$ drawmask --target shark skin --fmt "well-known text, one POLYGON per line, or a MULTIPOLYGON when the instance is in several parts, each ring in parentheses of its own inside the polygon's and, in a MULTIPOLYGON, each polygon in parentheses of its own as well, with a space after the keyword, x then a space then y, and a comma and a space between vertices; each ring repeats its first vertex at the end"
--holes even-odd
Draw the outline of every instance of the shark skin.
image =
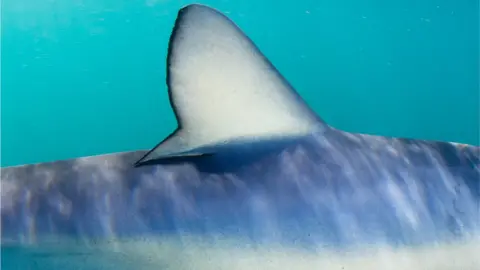
POLYGON ((68 262, 81 261, 86 269, 139 269, 188 269, 343 269, 480 269, 480 150, 478 146, 347 133, 329 126, 313 113, 298 95, 246 36, 227 18, 216 10, 200 5, 191 5, 180 10, 170 42, 167 81, 171 103, 179 124, 178 129, 150 151, 136 151, 1 168, 1 221, 2 247, 29 247, 29 256, 45 265, 61 267, 42 253, 47 250, 53 254, 70 254, 68 262), (105 261, 114 262, 115 266, 108 266, 105 261), (203 56, 213 61, 202 62, 203 56), (239 79, 226 76, 238 75, 239 79))

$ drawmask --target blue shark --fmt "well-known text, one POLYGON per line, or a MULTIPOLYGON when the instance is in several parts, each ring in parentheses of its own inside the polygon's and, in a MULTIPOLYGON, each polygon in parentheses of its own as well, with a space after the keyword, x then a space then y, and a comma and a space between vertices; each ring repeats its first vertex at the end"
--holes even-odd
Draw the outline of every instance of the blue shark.
POLYGON ((170 40, 167 61, 167 82, 169 99, 179 127, 150 151, 136 151, 1 168, 1 217, 2 251, 4 255, 21 248, 24 258, 15 262, 26 270, 29 262, 52 269, 164 269, 480 269, 480 147, 472 145, 377 136, 345 132, 328 125, 308 105, 247 36, 227 17, 215 9, 196 4, 184 7, 179 11, 170 40))

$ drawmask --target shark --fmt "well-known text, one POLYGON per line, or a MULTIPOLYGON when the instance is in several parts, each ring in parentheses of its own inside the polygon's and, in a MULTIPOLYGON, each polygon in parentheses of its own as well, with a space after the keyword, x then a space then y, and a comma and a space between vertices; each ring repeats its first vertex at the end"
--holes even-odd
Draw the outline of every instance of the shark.
POLYGON ((1 168, 1 213, 2 259, 24 270, 40 266, 52 269, 229 269, 480 269, 480 147, 456 143, 387 137, 345 132, 330 126, 316 114, 241 29, 221 12, 201 4, 191 4, 179 10, 169 42, 167 61, 168 96, 178 124, 177 129, 152 149, 84 157, 58 161, 1 168))

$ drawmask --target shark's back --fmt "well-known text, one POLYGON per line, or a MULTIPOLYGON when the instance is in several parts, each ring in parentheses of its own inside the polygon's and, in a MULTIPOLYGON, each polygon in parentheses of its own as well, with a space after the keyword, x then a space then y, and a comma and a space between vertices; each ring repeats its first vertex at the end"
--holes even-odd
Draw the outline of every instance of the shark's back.
POLYGON ((147 152, 142 151, 114 154, 2 169, 2 233, 4 239, 22 237, 42 238, 51 234, 80 237, 101 237, 135 235, 173 236, 180 233, 205 237, 217 235, 237 236, 246 241, 277 241, 300 247, 311 247, 321 243, 341 247, 362 243, 383 241, 388 243, 419 244, 466 237, 480 229, 480 216, 478 209, 480 199, 478 147, 461 147, 448 143, 393 139, 375 136, 349 134, 331 129, 327 132, 315 133, 279 147, 268 148, 264 151, 240 148, 226 156, 195 156, 183 163, 134 167, 133 163, 147 152), (354 239, 350 231, 354 223, 356 232, 354 239), (236 166, 225 166, 225 158, 236 166))

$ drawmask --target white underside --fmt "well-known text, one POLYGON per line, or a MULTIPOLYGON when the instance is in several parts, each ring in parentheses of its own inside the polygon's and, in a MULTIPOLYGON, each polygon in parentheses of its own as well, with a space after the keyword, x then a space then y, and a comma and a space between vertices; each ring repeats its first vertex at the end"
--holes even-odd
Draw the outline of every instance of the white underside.
POLYGON ((208 270, 222 269, 235 270, 263 269, 268 270, 309 270, 313 269, 344 270, 474 270, 480 269, 480 241, 477 239, 466 242, 434 245, 427 247, 394 249, 390 247, 373 246, 360 248, 347 252, 340 253, 326 249, 315 252, 302 251, 279 246, 263 246, 254 248, 247 245, 239 245, 239 241, 229 241, 219 240, 209 244, 198 239, 184 238, 182 242, 163 240, 131 240, 100 242, 94 242, 90 248, 81 248, 58 246, 52 250, 58 250, 61 254, 49 256, 41 256, 37 258, 37 265, 62 267, 62 252, 68 254, 85 254, 81 256, 70 256, 64 259, 65 266, 85 266, 81 269, 98 269, 88 267, 97 267, 102 266, 104 270, 113 269, 119 270, 128 269, 170 269, 181 270, 185 269, 208 270))

